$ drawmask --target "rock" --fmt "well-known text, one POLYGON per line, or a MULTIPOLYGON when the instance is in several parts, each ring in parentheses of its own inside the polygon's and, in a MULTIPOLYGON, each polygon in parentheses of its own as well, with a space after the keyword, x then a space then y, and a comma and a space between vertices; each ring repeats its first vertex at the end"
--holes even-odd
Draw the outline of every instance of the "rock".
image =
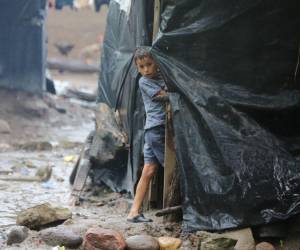
POLYGON ((198 249, 201 250, 234 250, 234 248, 237 242, 238 241, 229 237, 224 236, 220 234, 215 234, 202 231, 198 231, 200 232, 197 232, 197 236, 198 236, 200 241, 199 242, 198 249))
POLYGON ((45 203, 45 204, 38 205, 31 208, 29 208, 21 212, 17 215, 17 224, 29 227, 31 229, 39 229, 42 227, 46 227, 47 225, 48 224, 56 222, 62 222, 72 217, 72 213, 69 209, 65 208, 57 207, 52 207, 49 203, 45 203))
POLYGON ((0 134, 7 134, 11 133, 11 129, 8 123, 4 120, 0 120, 0 134))
POLYGON ((41 237, 45 243, 51 246, 57 246, 55 245, 65 246, 69 248, 75 248, 79 247, 82 243, 82 237, 79 235, 74 233, 72 230, 65 226, 58 226, 60 227, 46 229, 41 231, 40 233, 41 237))
POLYGON ((179 249, 182 243, 182 241, 180 239, 171 237, 160 237, 159 236, 158 241, 160 248, 160 250, 175 250, 179 249))
POLYGON ((148 235, 134 235, 136 236, 132 236, 126 239, 127 249, 130 250, 159 250, 160 248, 158 241, 154 238, 148 235))
POLYGON ((86 250, 124 250, 126 246, 125 240, 122 235, 118 232, 113 230, 100 228, 98 227, 94 227, 96 228, 90 228, 86 233, 84 237, 83 249, 86 250))
POLYGON ((100 164, 103 164, 115 159, 116 159, 117 155, 124 150, 126 150, 126 145, 127 139, 124 134, 120 131, 120 127, 117 122, 115 114, 111 108, 107 104, 99 103, 96 113, 96 131, 93 137, 92 143, 91 145, 89 154, 92 160, 93 160, 100 164))
POLYGON ((234 248, 236 250, 255 250, 255 242, 253 237, 252 232, 250 228, 245 228, 245 229, 228 232, 221 234, 224 236, 237 240, 237 242, 234 248))
POLYGON ((20 243, 22 242, 28 237, 29 229, 23 226, 13 226, 8 233, 7 238, 7 245, 11 245, 16 243, 20 243))
POLYGON ((194 249, 191 242, 188 240, 184 240, 186 241, 183 241, 181 246, 180 249, 181 250, 189 250, 194 249))
POLYGON ((52 172, 52 166, 48 165, 40 167, 39 167, 36 172, 35 175, 37 177, 42 181, 48 181, 50 179, 52 172))
POLYGON ((262 242, 256 245, 256 250, 275 250, 275 247, 271 244, 267 242, 262 242))

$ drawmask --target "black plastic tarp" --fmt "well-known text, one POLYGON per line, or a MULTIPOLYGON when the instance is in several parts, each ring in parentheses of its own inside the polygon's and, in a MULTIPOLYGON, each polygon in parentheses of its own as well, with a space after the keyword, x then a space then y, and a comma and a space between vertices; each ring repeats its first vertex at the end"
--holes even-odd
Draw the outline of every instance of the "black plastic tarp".
POLYGON ((45 34, 45 16, 46 0, 1 0, 0 5, 0 86, 10 88, 24 90, 35 93, 42 93, 45 85, 45 67, 46 57, 45 34))
MULTIPOLYGON (((202 229, 215 230, 263 224, 286 219, 300 212, 300 167, 299 162, 300 142, 300 104, 299 57, 300 34, 299 30, 300 18, 299 14, 300 2, 296 0, 287 1, 261 0, 248 1, 226 0, 184 0, 180 1, 162 0, 161 5, 161 20, 159 33, 152 45, 152 51, 166 79, 170 91, 177 162, 179 167, 183 209, 183 222, 186 230, 193 231, 202 229)), ((110 173, 115 179, 114 189, 132 191, 136 180, 136 174, 141 162, 144 111, 137 83, 138 75, 131 60, 135 46, 151 44, 150 30, 152 26, 153 9, 149 3, 153 1, 131 0, 130 11, 125 11, 117 1, 111 1, 109 13, 107 31, 105 36, 99 85, 99 101, 106 102, 120 113, 124 128, 129 135, 131 146, 127 167, 110 173)))
POLYGON ((136 1, 130 5, 130 1, 111 1, 110 3, 107 21, 107 25, 101 58, 101 65, 99 83, 99 90, 98 101, 107 103, 112 108, 118 110, 123 124, 123 129, 128 135, 130 146, 130 151, 127 164, 119 163, 117 171, 112 168, 99 168, 96 176, 100 176, 102 181, 108 185, 114 190, 119 191, 128 191, 133 193, 133 189, 137 179, 137 172, 141 163, 141 149, 143 145, 143 131, 144 109, 142 100, 136 84, 137 80, 137 72, 132 62, 132 53, 137 46, 144 45, 151 45, 151 34, 147 20, 152 18, 145 14, 147 9, 153 8, 153 5, 149 4, 145 1, 136 1))

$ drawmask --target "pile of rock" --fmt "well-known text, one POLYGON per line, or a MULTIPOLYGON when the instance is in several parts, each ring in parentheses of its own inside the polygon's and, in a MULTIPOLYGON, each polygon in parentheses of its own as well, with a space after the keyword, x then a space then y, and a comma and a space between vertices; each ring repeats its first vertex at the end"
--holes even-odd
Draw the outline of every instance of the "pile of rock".
POLYGON ((131 250, 174 250, 179 249, 182 243, 180 239, 169 237, 165 237, 155 238, 151 236, 147 235, 137 235, 129 237, 125 240, 121 233, 113 230, 100 228, 101 227, 96 227, 88 230, 84 237, 83 250, 125 250, 123 249, 131 250))
POLYGON ((276 249, 271 244, 264 242, 256 245, 250 228, 220 234, 201 231, 189 236, 188 240, 170 237, 153 237, 149 235, 135 235, 125 238, 122 233, 112 229, 106 229, 99 226, 89 226, 82 228, 75 224, 69 223, 73 213, 67 208, 54 207, 47 203, 24 210, 17 215, 17 222, 18 226, 12 227, 7 236, 7 245, 18 244, 24 241, 30 233, 30 229, 34 230, 38 230, 36 237, 44 244, 51 246, 63 246, 69 249, 98 250, 173 250, 181 249, 182 250, 189 250, 193 249, 202 250, 272 250, 276 249))
POLYGON ((7 238, 7 245, 18 244, 24 242, 30 233, 30 230, 38 230, 37 236, 42 243, 51 246, 64 246, 70 249, 77 249, 82 246, 83 250, 122 250, 126 249, 131 250, 175 250, 180 248, 181 244, 181 240, 176 238, 166 237, 157 238, 147 235, 137 235, 129 237, 126 240, 120 232, 114 230, 97 227, 93 227, 83 232, 69 225, 65 222, 72 217, 72 213, 68 208, 54 207, 48 203, 44 203, 27 209, 19 213, 17 217, 17 222, 18 226, 13 227, 8 233, 7 238))

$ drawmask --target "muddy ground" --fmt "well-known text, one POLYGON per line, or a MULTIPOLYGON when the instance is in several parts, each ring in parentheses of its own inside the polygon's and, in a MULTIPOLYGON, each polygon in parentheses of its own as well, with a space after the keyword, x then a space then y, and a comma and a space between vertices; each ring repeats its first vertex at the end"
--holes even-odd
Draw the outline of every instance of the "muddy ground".
MULTIPOLYGON (((104 34, 108 9, 106 5, 104 5, 99 13, 97 13, 90 9, 82 9, 78 11, 71 10, 70 8, 66 7, 61 11, 50 9, 48 12, 47 26, 48 40, 48 56, 51 58, 74 59, 82 59, 81 56, 83 49, 94 44, 102 44, 104 34), (74 47, 67 56, 62 55, 55 46, 55 44, 65 43, 72 44, 74 47)), ((93 53, 93 62, 99 62, 100 56, 100 52, 93 53)))
MULTIPOLYGON (((12 133, 1 135, 0 152, 0 175, 15 176, 34 176, 38 168, 51 165, 53 171, 50 179, 46 182, 0 181, 0 249, 52 249, 41 241, 37 231, 31 231, 29 237, 25 242, 11 246, 6 246, 6 235, 10 228, 16 224, 16 214, 26 208, 47 202, 57 206, 69 207, 73 213, 73 218, 68 223, 82 228, 81 231, 86 231, 89 227, 98 226, 119 230, 126 236, 141 234, 149 234, 155 236, 170 235, 179 236, 180 228, 178 224, 163 224, 161 219, 156 219, 156 223, 145 225, 127 224, 126 217, 130 202, 127 196, 122 196, 105 188, 93 188, 92 192, 87 183, 85 196, 95 200, 82 202, 80 206, 70 206, 70 197, 71 187, 69 183, 69 177, 76 159, 69 156, 77 156, 87 135, 94 127, 94 114, 93 107, 83 107, 77 102, 73 103, 71 98, 55 98, 56 104, 65 109, 67 113, 61 113, 46 104, 49 102, 27 94, 0 90, 0 106, 5 108, 0 110, 0 117, 8 122, 12 133), (50 143, 52 147, 35 147, 42 142, 50 143), (16 99, 21 101, 16 103, 16 99)), ((153 211, 148 216, 154 217, 153 211)))

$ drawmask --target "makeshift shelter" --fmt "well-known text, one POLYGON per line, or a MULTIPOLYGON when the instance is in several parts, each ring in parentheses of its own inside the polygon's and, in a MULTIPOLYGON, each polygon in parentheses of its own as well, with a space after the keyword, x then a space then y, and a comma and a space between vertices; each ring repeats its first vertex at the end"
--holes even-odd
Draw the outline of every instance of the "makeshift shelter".
POLYGON ((137 82, 138 75, 132 60, 133 52, 136 47, 142 45, 152 46, 152 52, 158 63, 169 88, 172 110, 177 163, 180 175, 184 228, 189 231, 204 229, 215 230, 263 224, 286 219, 300 212, 300 174, 299 155, 300 117, 299 46, 300 2, 296 0, 287 1, 259 0, 250 1, 220 0, 186 0, 180 1, 160 0, 160 26, 158 35, 152 40, 153 18, 153 0, 113 0, 110 4, 101 62, 101 70, 99 84, 99 102, 104 102, 119 112, 123 127, 129 137, 130 149, 127 165, 121 165, 117 168, 100 168, 98 176, 114 190, 133 192, 142 158, 144 110, 137 82))
POLYGON ((0 3, 0 60, 0 87, 4 87, 28 91, 35 93, 42 93, 45 87, 46 50, 45 27, 45 16, 46 0, 2 0, 0 3))

